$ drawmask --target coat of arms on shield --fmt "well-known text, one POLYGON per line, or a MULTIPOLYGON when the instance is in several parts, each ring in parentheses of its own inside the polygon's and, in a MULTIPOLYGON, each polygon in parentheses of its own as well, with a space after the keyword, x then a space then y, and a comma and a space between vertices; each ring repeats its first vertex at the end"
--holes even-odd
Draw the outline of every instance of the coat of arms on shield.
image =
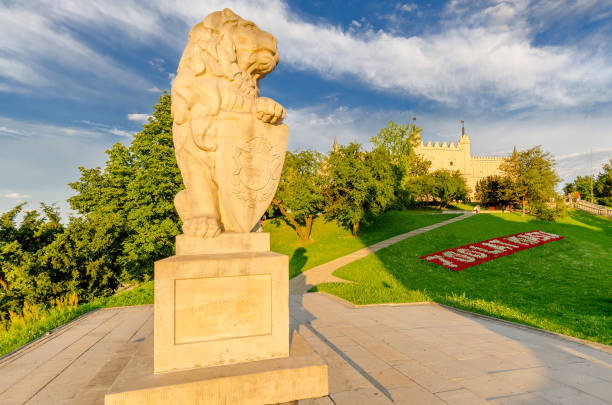
POLYGON ((281 152, 264 138, 258 137, 246 142, 242 145, 235 148, 235 152, 233 156, 235 167, 232 180, 233 192, 238 199, 247 201, 249 207, 253 207, 260 203, 269 204, 276 190, 282 166, 281 152))

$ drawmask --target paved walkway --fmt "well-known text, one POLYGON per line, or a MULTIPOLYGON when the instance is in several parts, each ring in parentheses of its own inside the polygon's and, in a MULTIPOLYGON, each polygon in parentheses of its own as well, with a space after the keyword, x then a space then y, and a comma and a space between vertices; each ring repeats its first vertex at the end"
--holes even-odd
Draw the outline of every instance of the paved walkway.
POLYGON ((290 280, 290 294, 304 294, 314 286, 321 283, 330 282, 348 282, 332 275, 333 272, 339 268, 369 255, 382 249, 406 239, 461 220, 473 215, 471 212, 457 211, 463 213, 460 216, 395 236, 364 248, 352 253, 323 264, 312 268, 304 272, 290 280))
MULTIPOLYGON (((297 330, 329 364, 330 397, 298 402, 302 405, 458 404, 612 404, 612 347, 597 348, 501 321, 487 319, 432 304, 366 306, 356 308, 323 293, 290 296, 291 328, 297 330)), ((139 345, 153 331, 152 306, 139 306, 93 312, 45 338, 0 361, 0 404, 57 404, 102 405, 104 393, 139 345)))
POLYGON ((27 404, 65 405, 70 404, 103 404, 104 394, 135 351, 146 336, 152 335, 153 321, 153 306, 142 306, 108 309, 91 312, 48 336, 38 340, 0 361, 0 405, 27 404))

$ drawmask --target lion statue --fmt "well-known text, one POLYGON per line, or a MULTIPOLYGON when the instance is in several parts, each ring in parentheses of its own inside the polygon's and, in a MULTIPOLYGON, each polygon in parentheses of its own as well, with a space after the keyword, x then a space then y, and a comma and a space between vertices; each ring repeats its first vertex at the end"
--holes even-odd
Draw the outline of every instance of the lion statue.
POLYGON ((183 224, 184 235, 203 238, 217 237, 221 232, 249 232, 255 230, 277 187, 287 142, 288 128, 282 123, 286 110, 274 100, 259 96, 258 82, 275 68, 279 60, 276 39, 270 34, 261 30, 252 22, 243 19, 227 8, 211 14, 191 29, 172 87, 173 138, 178 165, 186 188, 175 196, 175 205, 183 224))

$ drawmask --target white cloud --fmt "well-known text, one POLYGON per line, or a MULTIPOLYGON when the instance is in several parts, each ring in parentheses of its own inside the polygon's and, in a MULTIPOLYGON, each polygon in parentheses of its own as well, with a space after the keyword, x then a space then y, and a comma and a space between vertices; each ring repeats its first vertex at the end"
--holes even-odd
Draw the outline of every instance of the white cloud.
POLYGON ((148 62, 151 67, 159 72, 164 72, 164 65, 165 61, 163 58, 157 57, 148 61, 148 62))
POLYGON ((98 138, 105 138, 110 134, 122 136, 131 136, 130 132, 111 127, 107 125, 84 120, 79 122, 87 126, 62 126, 35 122, 15 120, 7 117, 0 116, 0 139, 5 134, 9 134, 11 139, 18 139, 31 138, 35 139, 46 138, 66 138, 66 136, 89 139, 98 138), (14 137, 19 134, 19 138, 14 137))
POLYGON ((5 133, 17 135, 21 134, 21 132, 17 130, 9 128, 8 128, 5 126, 0 126, 0 132, 4 132, 5 133))
MULTIPOLYGON (((534 45, 528 19, 532 10, 526 0, 503 3, 484 1, 492 7, 484 7, 474 15, 472 24, 443 24, 442 30, 420 36, 406 37, 382 31, 367 31, 358 35, 351 29, 345 31, 338 26, 310 23, 293 14, 286 4, 277 0, 265 2, 233 2, 229 6, 240 14, 248 16, 261 27, 273 33, 279 40, 281 63, 286 63, 299 70, 315 71, 325 77, 333 79, 349 76, 356 77, 364 86, 391 92, 407 93, 455 106, 471 103, 473 108, 487 109, 492 98, 512 109, 531 107, 547 108, 591 105, 595 103, 612 101, 612 93, 600 91, 612 85, 612 61, 608 54, 598 54, 589 49, 556 46, 540 47, 534 45)), ((195 22, 194 15, 205 15, 209 12, 223 7, 221 2, 210 1, 205 4, 186 1, 169 11, 189 25, 195 22)), ((454 2, 456 10, 464 2, 454 2)))
POLYGON ((131 138, 133 137, 133 133, 128 131, 122 130, 115 128, 113 128, 108 130, 109 133, 114 135, 124 137, 131 138))
POLYGON ((411 12, 417 9, 418 9, 418 5, 414 3, 405 3, 407 4, 402 4, 399 8, 400 11, 407 12, 411 12))
POLYGON ((557 171, 562 180, 563 184, 571 182, 578 176, 588 176, 592 174, 596 177, 601 171, 604 163, 607 163, 612 157, 612 148, 604 148, 591 151, 583 151, 562 156, 557 157, 557 171))
POLYGON ((8 199, 15 200, 18 202, 22 202, 24 200, 31 198, 31 195, 27 194, 23 194, 16 192, 10 192, 12 193, 8 193, 4 194, 4 197, 8 199))
POLYGON ((131 121, 139 122, 140 123, 146 123, 151 115, 142 113, 133 113, 131 114, 127 114, 127 119, 131 121))
MULTIPOLYGON (((147 88, 152 86, 142 76, 137 74, 110 57, 97 52, 89 46, 68 27, 66 18, 67 10, 62 7, 70 4, 47 1, 39 1, 36 5, 32 4, 11 3, 0 8, 0 48, 3 52, 0 62, 0 80, 12 82, 14 87, 23 88, 36 88, 38 92, 44 87, 50 88, 61 87, 63 93, 69 96, 87 90, 92 91, 90 87, 74 81, 76 71, 81 76, 102 79, 116 83, 125 88, 147 88)), ((88 2, 87 7, 95 9, 94 5, 88 2)), ((76 11, 79 7, 74 7, 71 11, 76 11)))
MULTIPOLYGON (((585 12, 597 6, 595 1, 572 2, 565 0, 545 1, 533 4, 525 0, 511 2, 483 1, 475 3, 464 0, 449 2, 439 30, 411 37, 383 31, 353 31, 354 23, 345 31, 339 26, 305 21, 280 0, 258 1, 183 1, 169 6, 161 0, 144 3, 133 0, 115 0, 83 2, 71 0, 57 2, 43 1, 27 10, 17 5, 5 7, 0 16, 0 47, 14 54, 11 59, 16 65, 0 70, 0 76, 23 83, 37 83, 61 74, 58 69, 51 72, 45 61, 60 61, 64 66, 97 75, 104 75, 129 88, 153 89, 142 78, 109 58, 95 52, 75 37, 65 26, 85 27, 95 34, 109 29, 127 36, 130 41, 151 44, 160 42, 178 50, 182 49, 189 28, 210 12, 228 7, 251 19, 278 38, 282 62, 298 70, 314 71, 327 78, 355 77, 364 86, 389 92, 406 93, 454 106, 469 104, 473 108, 488 110, 491 98, 506 108, 517 109, 529 107, 545 108, 583 106, 612 101, 612 93, 600 90, 612 86, 612 59, 609 52, 599 52, 588 47, 536 46, 533 40, 537 26, 529 22, 531 17, 566 12, 585 12)), ((163 58, 156 58, 149 61, 155 69, 163 70, 163 58)), ((400 5, 401 10, 414 11, 416 4, 408 3, 400 5)))

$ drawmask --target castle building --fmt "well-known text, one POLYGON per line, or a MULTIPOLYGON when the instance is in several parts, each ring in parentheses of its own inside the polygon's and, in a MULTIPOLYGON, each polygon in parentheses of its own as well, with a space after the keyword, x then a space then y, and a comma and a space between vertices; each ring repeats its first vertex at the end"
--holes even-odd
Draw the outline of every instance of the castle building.
POLYGON ((422 142, 415 147, 415 152, 431 162, 430 171, 445 169, 451 171, 459 171, 463 176, 470 191, 470 196, 474 195, 475 188, 478 181, 488 176, 495 175, 501 175, 500 166, 505 157, 472 156, 470 149, 470 139, 462 126, 462 133, 457 144, 444 142, 440 145, 437 141, 432 145, 431 140, 426 143, 422 142))

